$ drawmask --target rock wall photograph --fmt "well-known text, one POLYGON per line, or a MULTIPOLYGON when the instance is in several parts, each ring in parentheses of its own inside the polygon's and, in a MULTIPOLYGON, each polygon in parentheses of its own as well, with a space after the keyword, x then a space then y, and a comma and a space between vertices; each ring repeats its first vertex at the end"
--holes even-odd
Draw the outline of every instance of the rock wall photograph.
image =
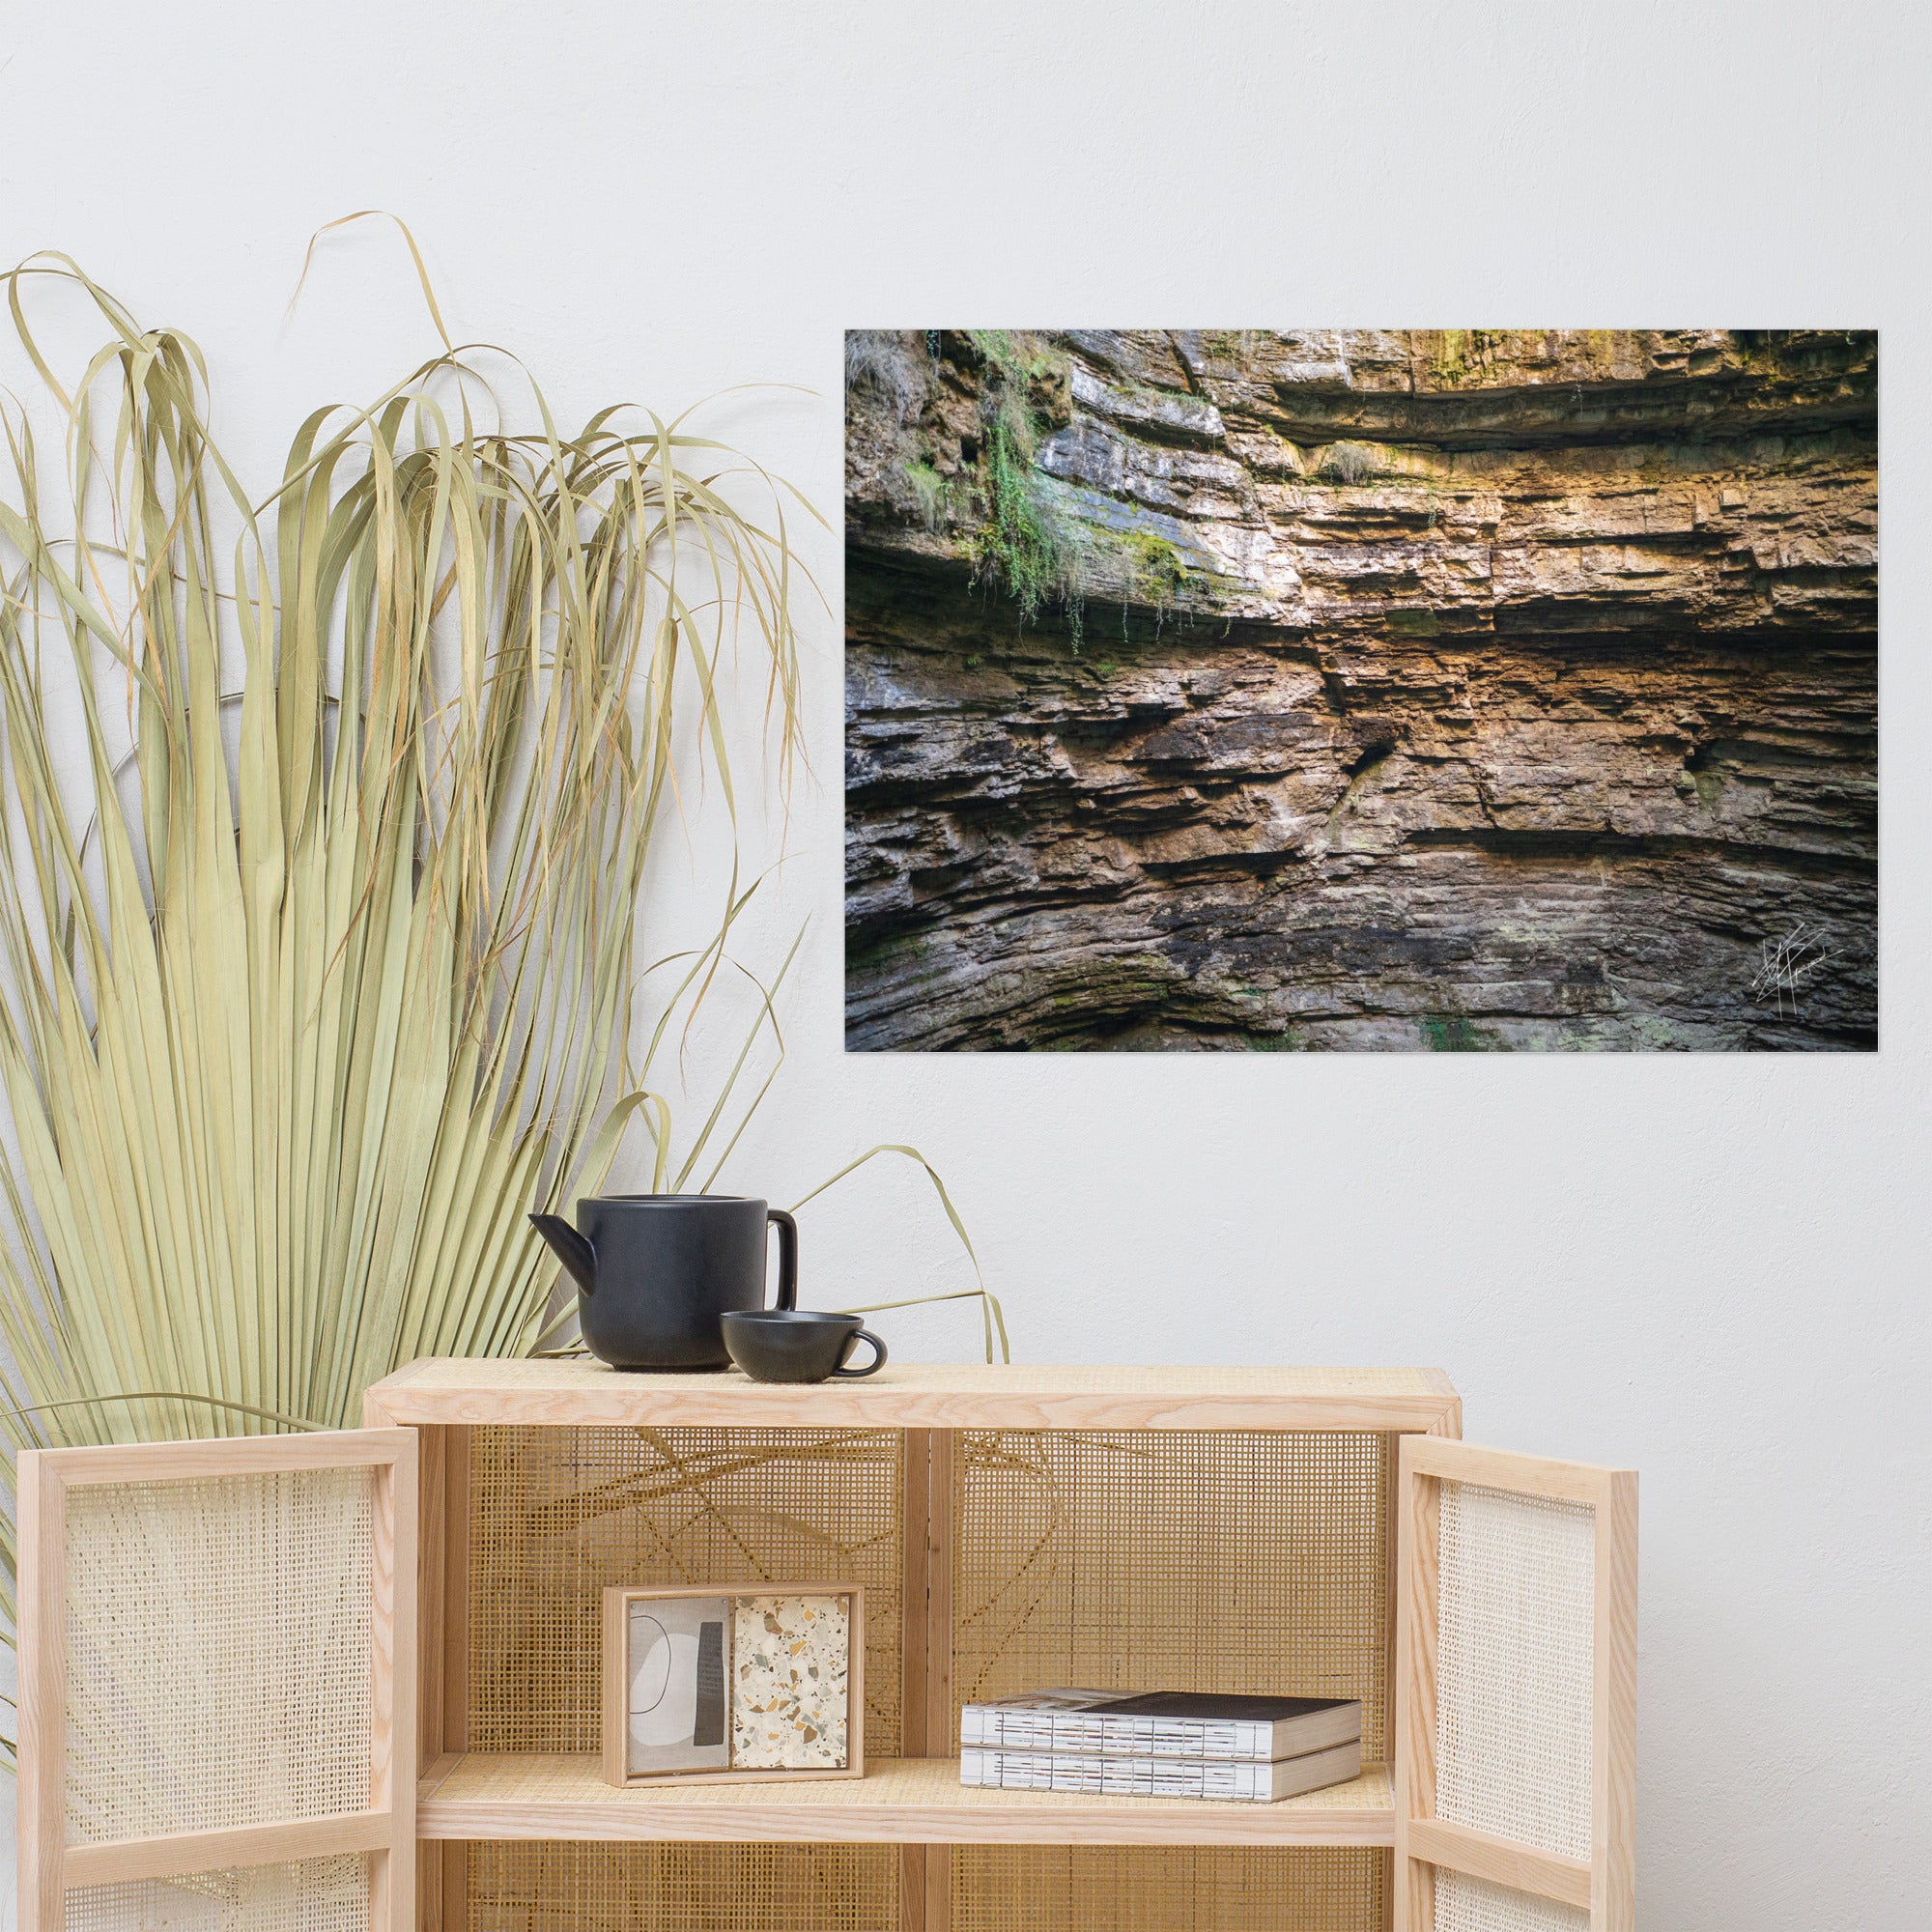
POLYGON ((1873 1050, 1877 1043, 1877 334, 1863 330, 944 330, 855 331, 846 337, 846 1041, 851 1050, 1873 1050))

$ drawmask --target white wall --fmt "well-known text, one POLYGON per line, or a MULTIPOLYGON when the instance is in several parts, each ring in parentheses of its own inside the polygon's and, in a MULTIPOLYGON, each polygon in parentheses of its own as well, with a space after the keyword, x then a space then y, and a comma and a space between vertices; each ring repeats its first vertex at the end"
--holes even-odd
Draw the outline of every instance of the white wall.
MULTIPOLYGON (((1439 1362, 1463 1389, 1472 1438, 1638 1465, 1643 1473, 1641 1899, 1651 1932, 1904 1931, 1925 1925, 1932 1855, 1932 1435, 1927 1426, 1928 780, 1928 292, 1922 196, 1932 156, 1912 9, 1832 5, 522 5, 355 0, 288 7, 76 0, 10 12, 0 54, 0 257, 62 246, 152 320, 183 326, 211 353, 230 451, 262 478, 313 401, 368 395, 433 345, 398 246, 371 226, 333 241, 293 324, 283 314, 309 232, 363 206, 402 213, 423 241, 454 328, 524 353, 569 414, 623 395, 672 408, 744 380, 808 384, 821 395, 736 398, 714 420, 838 516, 839 332, 847 324, 1875 324, 1884 329, 1886 831, 1883 1052, 1863 1059, 841 1058, 839 1042, 838 625, 811 621, 811 729, 822 783, 796 817, 786 918, 815 907, 785 1082, 732 1179, 784 1201, 874 1139, 917 1141, 952 1179, 1026 1356, 1041 1360, 1439 1362)), ((915 1177, 879 1173, 808 1211, 804 1248, 814 1299, 866 1300, 963 1279, 915 1177)), ((977 1330, 958 1308, 894 1322, 909 1353, 970 1353, 977 1330)), ((838 542, 819 532, 808 546, 837 603, 838 542)))

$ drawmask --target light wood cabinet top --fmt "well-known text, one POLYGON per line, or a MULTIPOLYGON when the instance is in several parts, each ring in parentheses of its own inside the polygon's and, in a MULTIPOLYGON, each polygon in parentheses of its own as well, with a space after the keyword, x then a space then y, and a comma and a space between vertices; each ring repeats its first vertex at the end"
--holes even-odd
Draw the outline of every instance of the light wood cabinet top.
POLYGON ((373 1423, 459 1426, 607 1425, 963 1429, 1113 1429, 1415 1431, 1459 1435, 1461 1401, 1443 1371, 1424 1368, 1208 1367, 892 1364, 874 1377, 802 1386, 754 1383, 739 1373, 654 1374, 616 1371, 586 1357, 524 1360, 431 1358, 408 1365, 368 1390, 366 1419, 373 1423))

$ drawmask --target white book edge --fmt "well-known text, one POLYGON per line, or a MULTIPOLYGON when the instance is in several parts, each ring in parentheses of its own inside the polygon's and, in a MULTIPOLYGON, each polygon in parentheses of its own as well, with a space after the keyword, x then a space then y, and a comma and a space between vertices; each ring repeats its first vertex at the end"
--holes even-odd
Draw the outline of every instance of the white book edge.
POLYGON ((1107 1796, 1152 1796, 1225 1802, 1269 1803, 1355 1778, 1360 1775, 1360 1743, 1356 1740, 1271 1762, 1181 1760, 1082 1753, 1024 1751, 968 1747, 960 1754, 962 1786, 1107 1796))

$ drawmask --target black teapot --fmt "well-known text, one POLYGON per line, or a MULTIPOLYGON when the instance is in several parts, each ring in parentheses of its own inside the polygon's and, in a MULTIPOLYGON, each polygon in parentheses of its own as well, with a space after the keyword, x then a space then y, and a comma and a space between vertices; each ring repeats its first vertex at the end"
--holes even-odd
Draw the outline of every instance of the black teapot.
POLYGON ((797 1234, 792 1215, 756 1199, 705 1195, 624 1195, 580 1199, 574 1227, 557 1215, 532 1212, 529 1219, 578 1284, 580 1326, 589 1352, 618 1370, 719 1371, 730 1365, 720 1320, 727 1312, 756 1310, 765 1305, 768 1226, 777 1226, 780 1237, 779 1310, 794 1309, 797 1291, 797 1234))

